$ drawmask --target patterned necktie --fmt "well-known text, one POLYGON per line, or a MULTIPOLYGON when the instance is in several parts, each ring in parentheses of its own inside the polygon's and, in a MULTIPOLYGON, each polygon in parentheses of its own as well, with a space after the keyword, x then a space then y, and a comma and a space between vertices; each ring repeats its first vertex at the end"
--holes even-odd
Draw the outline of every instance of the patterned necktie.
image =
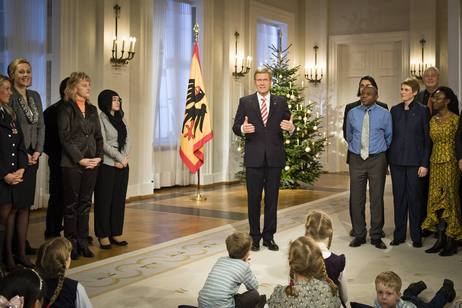
POLYGON ((432 114, 433 108, 433 104, 432 95, 430 92, 429 98, 427 102, 427 105, 429 109, 430 117, 432 114))
POLYGON ((264 126, 266 126, 268 117, 268 112, 266 102, 266 98, 264 97, 262 97, 261 102, 261 114, 264 126))
POLYGON ((369 109, 366 109, 362 124, 361 139, 361 146, 360 155, 363 160, 366 160, 369 156, 369 109))

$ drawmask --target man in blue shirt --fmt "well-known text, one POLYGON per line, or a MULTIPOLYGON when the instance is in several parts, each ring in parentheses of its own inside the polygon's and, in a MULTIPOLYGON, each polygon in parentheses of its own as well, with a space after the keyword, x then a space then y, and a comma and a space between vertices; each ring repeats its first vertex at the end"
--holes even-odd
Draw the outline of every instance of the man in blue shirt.
POLYGON ((384 222, 384 189, 387 167, 386 152, 392 141, 392 119, 389 111, 376 104, 378 96, 377 89, 372 86, 366 86, 361 93, 361 105, 354 108, 348 113, 346 131, 346 136, 350 158, 349 168, 350 178, 351 215, 354 238, 350 243, 350 247, 358 247, 366 242, 366 234, 365 209, 367 184, 369 180, 371 223, 369 234, 371 238, 371 244, 380 249, 387 249, 381 238, 384 222))

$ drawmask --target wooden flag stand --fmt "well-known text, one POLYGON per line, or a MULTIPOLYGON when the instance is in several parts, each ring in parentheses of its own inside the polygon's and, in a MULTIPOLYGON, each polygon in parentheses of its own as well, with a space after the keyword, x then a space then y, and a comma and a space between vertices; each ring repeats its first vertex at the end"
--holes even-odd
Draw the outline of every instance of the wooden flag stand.
POLYGON ((200 167, 197 172, 197 179, 196 193, 192 198, 192 200, 197 201, 204 201, 208 199, 205 196, 201 195, 200 190, 200 167))

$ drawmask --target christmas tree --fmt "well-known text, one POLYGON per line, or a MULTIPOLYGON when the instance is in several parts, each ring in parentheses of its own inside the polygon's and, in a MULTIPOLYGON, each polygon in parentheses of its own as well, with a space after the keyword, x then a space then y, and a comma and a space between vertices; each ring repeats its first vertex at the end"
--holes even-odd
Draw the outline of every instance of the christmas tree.
MULTIPOLYGON (((311 101, 306 102, 304 98, 301 94, 304 88, 297 83, 298 73, 300 66, 290 68, 289 64, 288 51, 291 45, 283 50, 272 45, 270 46, 274 60, 271 64, 266 64, 265 67, 271 70, 273 75, 273 79, 271 93, 277 95, 286 97, 289 109, 292 115, 293 123, 296 128, 292 135, 288 133, 284 133, 284 137, 286 157, 286 166, 283 168, 281 178, 281 188, 289 188, 293 189, 299 187, 301 183, 311 184, 319 177, 322 168, 319 158, 326 144, 326 136, 320 132, 321 118, 318 113, 314 114, 313 110, 315 103, 311 101)), ((244 157, 244 149, 245 137, 238 139, 238 150, 244 157)), ((245 179, 245 168, 236 174, 240 179, 245 179)))

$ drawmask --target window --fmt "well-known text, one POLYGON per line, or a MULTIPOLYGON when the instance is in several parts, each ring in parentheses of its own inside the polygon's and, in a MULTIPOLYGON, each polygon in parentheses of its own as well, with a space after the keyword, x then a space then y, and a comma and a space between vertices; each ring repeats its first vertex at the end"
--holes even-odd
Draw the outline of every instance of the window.
POLYGON ((168 0, 165 19, 165 30, 161 44, 161 58, 159 72, 160 78, 160 83, 158 88, 157 101, 155 113, 154 144, 155 147, 173 146, 178 145, 181 122, 183 118, 192 52, 193 43, 192 29, 195 18, 195 11, 190 3, 188 3, 172 0, 168 0))
POLYGON ((270 46, 274 46, 277 48, 285 48, 287 45, 287 24, 274 22, 264 21, 257 21, 256 42, 256 63, 258 67, 262 67, 266 64, 271 63, 273 60, 272 49, 271 51, 270 46))

